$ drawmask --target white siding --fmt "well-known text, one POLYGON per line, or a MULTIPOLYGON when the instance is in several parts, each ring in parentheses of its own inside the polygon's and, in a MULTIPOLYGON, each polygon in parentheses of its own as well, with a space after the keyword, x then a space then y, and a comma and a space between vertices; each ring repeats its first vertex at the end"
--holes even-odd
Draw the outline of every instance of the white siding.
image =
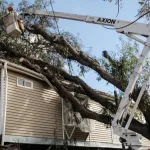
POLYGON ((8 99, 7 108, 6 129, 6 135, 10 135, 27 136, 36 137, 53 138, 62 139, 62 127, 61 106, 61 101, 59 95, 44 82, 37 79, 36 79, 23 75, 9 71, 8 74, 8 99), (33 89, 29 89, 22 87, 17 86, 17 77, 25 78, 25 79, 33 81, 33 89))
MULTIPOLYGON (((104 125, 104 124, 97 121, 95 121, 95 131, 91 132, 88 138, 86 139, 92 141, 103 142, 112 143, 112 135, 111 128, 108 126, 104 125)), ((102 108, 100 104, 94 101, 89 100, 91 101, 89 101, 90 107, 90 109, 93 110, 98 113, 101 113, 101 110, 102 108)))

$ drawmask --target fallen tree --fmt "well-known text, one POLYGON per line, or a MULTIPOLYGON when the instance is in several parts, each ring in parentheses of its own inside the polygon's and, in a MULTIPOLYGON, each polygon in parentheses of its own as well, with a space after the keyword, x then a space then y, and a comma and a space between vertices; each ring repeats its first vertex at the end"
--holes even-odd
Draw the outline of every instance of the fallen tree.
MULTIPOLYGON (((29 18, 32 22, 26 24, 26 30, 25 35, 18 39, 14 39, 7 36, 2 30, 1 33, 0 46, 1 58, 17 63, 35 71, 42 74, 47 77, 50 82, 61 97, 68 100, 72 103, 74 110, 80 113, 83 118, 93 119, 106 124, 110 124, 113 116, 117 109, 119 102, 118 95, 116 91, 115 92, 114 102, 107 97, 103 97, 101 92, 96 90, 91 87, 84 81, 78 76, 74 76, 63 69, 65 62, 70 62, 69 66, 73 62, 78 63, 80 67, 82 72, 85 73, 86 67, 96 72, 100 77, 116 87, 118 89, 123 92, 124 92, 128 82, 129 73, 131 69, 131 67, 127 73, 128 69, 124 70, 125 66, 124 62, 129 61, 124 59, 120 60, 116 60, 109 55, 105 50, 103 55, 108 62, 109 67, 107 68, 103 65, 95 58, 87 54, 81 50, 78 44, 75 45, 76 41, 75 39, 72 41, 65 34, 60 35, 49 32, 45 27, 41 26, 43 18, 29 18), (108 115, 103 113, 99 114, 92 111, 80 103, 79 97, 73 95, 71 92, 80 94, 84 94, 92 100, 97 102, 111 114, 108 115), (63 82, 64 80, 70 83, 71 89, 63 82), (34 42, 31 42, 31 37, 35 37, 34 42), (35 55, 38 54, 38 56, 35 55)), ((130 129, 141 134, 142 135, 150 140, 150 121, 149 117, 150 111, 149 100, 149 96, 146 90, 140 103, 139 108, 145 118, 146 122, 147 123, 143 123, 136 119, 133 120, 130 126, 130 129)), ((132 94, 132 97, 135 101, 139 93, 140 86, 137 86, 132 94)), ((46 17, 44 21, 47 21, 47 28, 49 22, 46 17)), ((130 63, 132 66, 133 68, 133 63, 130 63)), ((53 20, 50 21, 53 22, 53 20)))

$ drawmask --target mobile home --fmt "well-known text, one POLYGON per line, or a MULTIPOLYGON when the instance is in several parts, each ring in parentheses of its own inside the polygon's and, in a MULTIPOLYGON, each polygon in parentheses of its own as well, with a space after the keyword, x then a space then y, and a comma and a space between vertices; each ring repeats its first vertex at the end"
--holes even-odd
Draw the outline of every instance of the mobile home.
MULTIPOLYGON (((92 127, 87 128, 90 132, 82 130, 83 124, 81 128, 77 125, 73 123, 67 123, 67 117, 64 108, 65 99, 64 101, 53 88, 46 78, 40 74, 21 66, 1 59, 0 62, 0 73, 1 77, 0 84, 0 130, 1 140, 0 138, 1 145, 5 145, 7 143, 15 143, 41 145, 57 145, 62 146, 67 143, 68 147, 70 146, 83 147, 89 147, 102 148, 121 149, 121 145, 119 142, 118 137, 113 134, 111 127, 106 127, 106 125, 96 121, 92 121, 92 127)), ((101 106, 97 103, 89 100, 90 109, 94 110, 98 112, 101 110, 101 106)), ((150 143, 148 140, 144 139, 142 144, 146 147, 150 147, 150 143)))

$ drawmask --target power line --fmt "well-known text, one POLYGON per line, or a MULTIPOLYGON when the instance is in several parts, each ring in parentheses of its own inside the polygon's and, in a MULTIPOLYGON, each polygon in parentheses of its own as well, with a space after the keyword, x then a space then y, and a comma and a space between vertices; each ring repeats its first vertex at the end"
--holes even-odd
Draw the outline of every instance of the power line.
POLYGON ((60 32, 58 24, 56 18, 53 6, 52 1, 50 0, 50 3, 54 17, 54 18, 58 32, 59 36, 60 34, 60 32))
MULTIPOLYGON (((58 33, 60 36, 60 33, 59 26, 58 26, 56 18, 55 13, 53 6, 52 1, 50 0, 50 4, 52 9, 53 14, 55 23, 56 25, 57 31, 58 29, 58 33)), ((45 10, 48 12, 48 11, 45 5, 43 0, 42 1, 43 5, 45 10)))
MULTIPOLYGON (((149 11, 145 13, 130 23, 124 26, 117 28, 110 28, 103 25, 102 25, 104 28, 112 30, 121 29, 129 26, 136 22, 144 16, 148 14, 149 12, 150 14, 150 11, 149 11)), ((55 12, 53 6, 52 1, 50 0, 50 3, 52 10, 54 18, 58 32, 58 34, 60 34, 59 25, 58 27, 57 20, 55 14, 55 12)))
POLYGON ((149 11, 145 13, 130 23, 124 26, 117 28, 110 28, 103 25, 102 26, 107 29, 113 30, 117 29, 121 29, 129 26, 136 22, 144 16, 148 14, 149 12, 150 14, 150 11, 149 11))

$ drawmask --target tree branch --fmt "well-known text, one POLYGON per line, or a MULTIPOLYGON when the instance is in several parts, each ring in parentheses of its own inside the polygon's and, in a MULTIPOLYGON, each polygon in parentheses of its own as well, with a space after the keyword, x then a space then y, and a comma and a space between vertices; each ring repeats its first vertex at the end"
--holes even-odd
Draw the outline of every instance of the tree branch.
POLYGON ((52 74, 48 71, 50 70, 46 70, 42 68, 38 69, 40 68, 38 68, 33 64, 26 60, 21 59, 20 62, 27 66, 28 68, 32 68, 32 70, 37 71, 35 72, 41 73, 47 77, 48 77, 48 78, 53 85, 54 86, 56 87, 59 94, 62 98, 67 99, 72 103, 74 110, 75 111, 80 112, 81 116, 84 118, 88 118, 96 120, 102 122, 106 124, 110 124, 110 122, 112 118, 109 116, 104 115, 102 114, 98 114, 88 109, 83 105, 80 104, 80 101, 69 92, 68 92, 57 78, 56 76, 50 75, 52 74))
MULTIPOLYGON (((28 60, 29 64, 27 65, 26 63, 27 68, 29 68, 34 70, 37 72, 41 73, 46 76, 47 76, 50 81, 56 88, 59 93, 59 95, 63 97, 64 98, 68 98, 66 99, 70 100, 74 107, 74 110, 80 112, 82 117, 85 118, 93 119, 104 123, 106 124, 110 124, 112 118, 109 116, 104 115, 95 113, 95 112, 89 110, 84 106, 80 104, 79 100, 75 97, 69 92, 66 89, 55 75, 50 73, 49 70, 46 71, 41 68, 45 65, 47 65, 47 63, 43 62, 43 64, 39 65, 39 67, 38 67, 32 63, 32 61, 36 61, 34 62, 38 63, 43 61, 37 60, 35 60, 31 58, 29 58, 31 61, 31 64, 28 60)), ((132 130, 139 133, 145 137, 149 139, 150 139, 150 132, 148 126, 137 121, 138 120, 133 120, 131 125, 130 128, 132 130)), ((24 56, 21 54, 17 54, 19 53, 10 48, 5 46, 5 44, 2 44, 0 41, 0 49, 7 52, 7 55, 18 58, 24 56)), ((54 69, 59 72, 61 72, 56 69, 54 66, 54 69)), ((23 57, 27 58, 26 56, 23 57)), ((78 79, 77 81, 79 82, 78 79)))
MULTIPOLYGON (((97 92, 86 84, 83 80, 76 76, 73 76, 69 74, 64 70, 60 68, 58 68, 49 64, 46 63, 39 60, 33 60, 32 58, 32 63, 35 64, 41 65, 42 67, 46 69, 46 68, 50 71, 53 71, 53 75, 58 76, 60 76, 61 75, 65 80, 76 83, 76 84, 81 86, 84 91, 84 95, 85 94, 91 99, 99 103, 103 106, 108 109, 113 113, 117 112, 116 111, 116 106, 112 103, 111 103, 109 98, 105 97, 100 95, 100 92, 97 92), (44 67, 45 65, 46 67, 44 67)), ((28 60, 22 59, 21 62, 22 64, 26 65, 28 60)))
POLYGON ((104 79, 112 84, 118 88, 123 91, 124 90, 121 83, 118 79, 115 78, 103 69, 100 65, 98 61, 90 57, 81 51, 78 50, 78 51, 73 48, 63 37, 57 37, 53 35, 51 35, 47 33, 36 25, 33 25, 32 28, 34 29, 33 33, 35 34, 39 34, 44 37, 44 39, 50 42, 51 43, 63 46, 67 48, 67 51, 63 52, 65 51, 60 50, 60 48, 56 47, 56 52, 63 56, 63 57, 74 60, 94 70, 104 79), (69 54, 67 56, 65 53, 65 52, 69 54))
MULTIPOLYGON (((31 63, 33 64, 37 64, 43 68, 46 66, 51 71, 52 71, 53 76, 58 76, 65 79, 65 80, 76 83, 76 84, 81 86, 84 91, 85 94, 90 98, 95 101, 99 103, 103 106, 108 109, 113 113, 115 113, 116 109, 115 105, 113 103, 109 102, 110 99, 106 97, 100 95, 100 92, 97 92, 86 84, 85 82, 78 77, 77 76, 73 76, 69 74, 64 70, 60 68, 58 68, 54 66, 40 60, 35 59, 31 58, 28 57, 24 55, 17 52, 10 48, 5 46, 6 45, 0 42, 0 44, 3 48, 3 49, 9 53, 6 54, 8 54, 12 57, 19 58, 19 60, 22 56, 23 57, 29 60, 22 59, 22 65, 23 63, 26 64, 28 60, 29 61, 33 62, 31 63)), ((30 69, 32 69, 31 67, 30 69)))

